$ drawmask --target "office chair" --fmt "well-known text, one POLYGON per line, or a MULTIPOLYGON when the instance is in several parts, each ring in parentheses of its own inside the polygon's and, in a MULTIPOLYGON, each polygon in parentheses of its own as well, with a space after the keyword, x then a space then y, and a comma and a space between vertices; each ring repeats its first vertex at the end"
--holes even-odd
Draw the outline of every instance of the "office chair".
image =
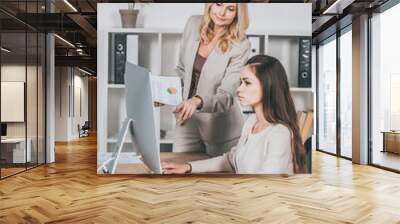
POLYGON ((89 121, 85 121, 85 122, 82 126, 81 128, 79 124, 78 125, 79 138, 82 137, 86 137, 90 134, 88 133, 90 128, 89 121))

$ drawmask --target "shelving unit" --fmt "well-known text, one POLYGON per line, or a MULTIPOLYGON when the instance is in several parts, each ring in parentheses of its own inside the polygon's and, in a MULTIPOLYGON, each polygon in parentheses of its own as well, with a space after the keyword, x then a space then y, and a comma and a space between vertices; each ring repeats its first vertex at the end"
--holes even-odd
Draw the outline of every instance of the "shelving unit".
POLYGON ((313 94, 314 92, 315 91, 311 88, 303 88, 295 87, 291 87, 290 90, 292 93, 300 92, 303 93, 309 93, 313 94))
MULTIPOLYGON (((110 151, 115 143, 117 134, 125 117, 125 84, 112 84, 108 82, 109 60, 109 43, 110 34, 115 33, 121 33, 129 35, 137 35, 136 51, 137 59, 137 64, 146 68, 154 75, 175 75, 175 68, 179 54, 179 45, 183 29, 129 28, 112 28, 98 33, 98 53, 99 57, 98 64, 98 142, 99 162, 103 161, 110 156, 110 151)), ((309 110, 314 108, 315 87, 309 88, 301 88, 297 86, 298 60, 298 41, 295 41, 300 37, 284 34, 268 34, 264 31, 258 30, 251 30, 246 33, 255 40, 259 39, 263 44, 259 45, 258 42, 254 45, 262 47, 253 54, 263 53, 276 57, 280 59, 287 72, 288 77, 297 110, 309 110)), ((170 106, 164 106, 155 110, 156 123, 159 129, 167 130, 167 134, 165 139, 160 139, 160 145, 173 145, 173 133, 175 125, 175 118, 172 112, 174 108, 170 106)), ((131 147, 132 142, 128 138, 123 150, 125 159, 120 162, 133 162, 129 159, 133 155, 131 147)))
POLYGON ((113 89, 124 89, 125 87, 125 85, 123 84, 108 84, 107 87, 113 89))
MULTIPOLYGON (((312 93, 315 91, 311 88, 307 88, 295 87, 291 87, 290 90, 292 92, 299 92, 312 93)), ((125 87, 125 85, 123 84, 108 84, 108 88, 119 89, 124 89, 125 87)))

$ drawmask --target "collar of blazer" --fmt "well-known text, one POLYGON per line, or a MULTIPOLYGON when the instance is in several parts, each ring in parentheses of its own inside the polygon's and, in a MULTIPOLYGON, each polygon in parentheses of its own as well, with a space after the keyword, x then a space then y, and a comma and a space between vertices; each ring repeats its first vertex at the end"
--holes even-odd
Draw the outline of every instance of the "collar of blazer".
MULTIPOLYGON (((190 88, 190 84, 192 79, 192 73, 194 62, 196 56, 200 45, 200 41, 199 38, 197 38, 193 41, 195 42, 192 44, 190 59, 188 63, 188 68, 186 78, 187 82, 186 80, 185 86, 188 88, 190 88)), ((214 46, 214 47, 210 53, 207 57, 203 65, 203 68, 200 75, 200 79, 202 79, 204 69, 207 68, 207 65, 209 62, 214 56, 214 54, 218 53, 216 49, 217 47, 218 46, 214 46)), ((189 93, 189 89, 187 89, 186 93, 184 97, 185 99, 187 98, 189 93)))

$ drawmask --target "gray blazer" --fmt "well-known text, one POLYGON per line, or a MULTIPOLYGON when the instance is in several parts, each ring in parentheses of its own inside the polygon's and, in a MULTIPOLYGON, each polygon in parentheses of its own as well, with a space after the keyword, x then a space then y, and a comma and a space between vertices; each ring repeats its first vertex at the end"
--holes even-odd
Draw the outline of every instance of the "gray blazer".
MULTIPOLYGON (((193 115, 191 119, 195 119, 198 124, 199 130, 203 141, 207 143, 222 143, 240 136, 243 123, 243 119, 238 102, 235 98, 237 89, 240 83, 240 73, 250 53, 250 43, 248 39, 245 39, 238 43, 234 43, 229 51, 222 53, 217 47, 212 51, 203 65, 198 84, 196 94, 202 97, 203 101, 203 106, 198 112, 193 115)), ((183 36, 181 42, 179 58, 176 70, 178 75, 183 80, 183 96, 186 100, 189 93, 194 61, 200 42, 200 36, 199 32, 202 16, 191 16, 185 26, 183 36)))

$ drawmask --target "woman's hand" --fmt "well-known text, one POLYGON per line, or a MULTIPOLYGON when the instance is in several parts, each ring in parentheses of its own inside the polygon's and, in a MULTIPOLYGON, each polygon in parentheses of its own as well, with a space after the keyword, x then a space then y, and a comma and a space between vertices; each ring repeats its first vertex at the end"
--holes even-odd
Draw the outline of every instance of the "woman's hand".
POLYGON ((187 173, 191 171, 191 165, 187 163, 183 164, 168 162, 162 162, 161 165, 162 165, 163 173, 166 174, 182 174, 187 173))
POLYGON ((196 96, 182 102, 177 106, 175 111, 174 112, 174 113, 178 113, 177 118, 177 123, 179 123, 183 122, 188 119, 191 118, 194 113, 202 103, 202 101, 198 96, 197 98, 196 96))

